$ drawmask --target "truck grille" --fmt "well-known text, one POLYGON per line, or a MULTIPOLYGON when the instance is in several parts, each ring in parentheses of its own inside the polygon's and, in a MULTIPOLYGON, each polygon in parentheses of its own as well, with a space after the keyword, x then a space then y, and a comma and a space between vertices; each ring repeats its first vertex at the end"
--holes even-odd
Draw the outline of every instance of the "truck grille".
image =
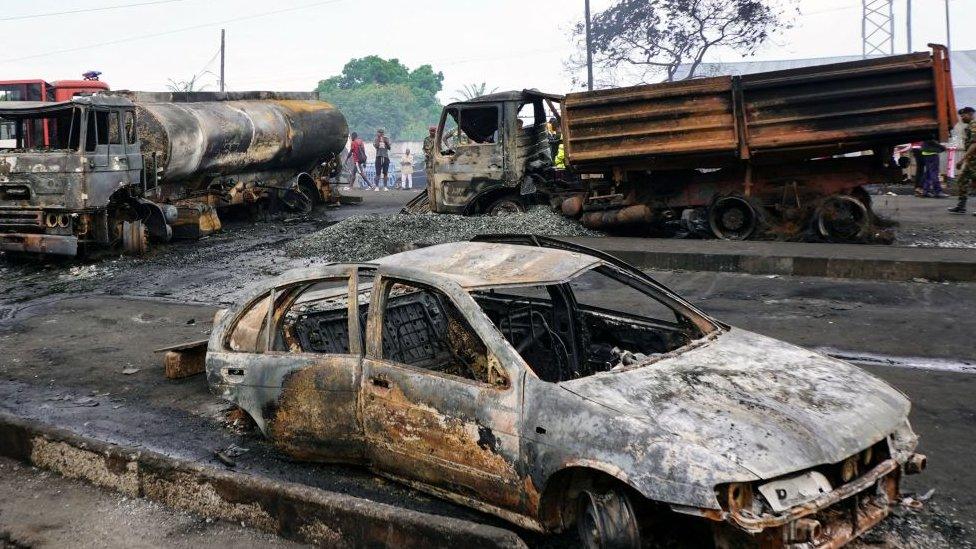
POLYGON ((43 212, 38 210, 0 210, 0 228, 7 229, 38 228, 43 228, 43 212))

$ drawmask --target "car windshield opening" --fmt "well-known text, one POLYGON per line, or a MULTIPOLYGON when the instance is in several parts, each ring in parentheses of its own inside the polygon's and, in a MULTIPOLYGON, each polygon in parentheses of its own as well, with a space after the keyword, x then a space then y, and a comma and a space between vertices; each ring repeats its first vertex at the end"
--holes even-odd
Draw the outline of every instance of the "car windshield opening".
POLYGON ((600 266, 582 273, 566 283, 543 286, 507 287, 474 291, 471 295, 505 338, 540 378, 546 381, 559 382, 591 376, 598 373, 636 367, 688 345, 705 335, 697 323, 679 311, 668 298, 646 283, 610 266, 600 266))

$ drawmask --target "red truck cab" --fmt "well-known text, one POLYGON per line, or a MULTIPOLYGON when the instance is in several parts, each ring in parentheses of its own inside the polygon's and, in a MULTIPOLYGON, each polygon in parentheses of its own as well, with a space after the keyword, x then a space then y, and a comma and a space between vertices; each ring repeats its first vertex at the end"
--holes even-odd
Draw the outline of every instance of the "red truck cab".
MULTIPOLYGON (((110 89, 107 83, 97 80, 61 80, 51 83, 38 79, 28 79, 24 80, 0 80, 0 101, 21 101, 54 102, 66 101, 78 95, 91 94, 110 89)), ((35 126, 31 124, 24 128, 26 146, 31 147, 37 144, 49 145, 50 139, 50 133, 46 120, 42 123, 35 126)), ((13 122, 9 121, 0 122, 0 143, 15 141, 17 128, 13 122)))

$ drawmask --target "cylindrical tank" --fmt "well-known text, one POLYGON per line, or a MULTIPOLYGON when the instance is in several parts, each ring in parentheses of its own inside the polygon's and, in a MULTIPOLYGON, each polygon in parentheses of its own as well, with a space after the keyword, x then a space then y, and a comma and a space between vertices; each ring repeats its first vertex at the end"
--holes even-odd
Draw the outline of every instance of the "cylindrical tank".
POLYGON ((343 150, 347 139, 348 126, 344 117, 335 107, 324 101, 279 99, 261 100, 187 102, 137 102, 136 125, 144 153, 157 153, 157 165, 162 169, 163 180, 169 183, 186 182, 191 185, 206 178, 199 176, 230 175, 245 172, 293 168, 297 170, 307 169, 343 150))

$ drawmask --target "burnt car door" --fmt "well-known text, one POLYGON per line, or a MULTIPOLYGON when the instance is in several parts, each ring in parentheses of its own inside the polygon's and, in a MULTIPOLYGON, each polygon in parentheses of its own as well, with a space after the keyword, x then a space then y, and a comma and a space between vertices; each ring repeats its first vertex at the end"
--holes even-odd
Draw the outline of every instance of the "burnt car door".
POLYGON ((485 344, 486 329, 476 305, 461 289, 440 288, 399 278, 382 278, 371 302, 367 333, 367 351, 363 367, 363 419, 372 465, 377 472, 444 491, 461 498, 513 511, 526 505, 520 464, 518 426, 523 372, 503 367, 492 348, 485 344))
POLYGON ((223 341, 211 341, 207 368, 212 388, 247 411, 277 447, 296 458, 332 462, 358 462, 364 457, 364 440, 358 409, 362 351, 360 307, 365 310, 369 286, 360 287, 359 272, 354 268, 326 267, 322 276, 277 287, 251 301, 228 322, 223 341))

